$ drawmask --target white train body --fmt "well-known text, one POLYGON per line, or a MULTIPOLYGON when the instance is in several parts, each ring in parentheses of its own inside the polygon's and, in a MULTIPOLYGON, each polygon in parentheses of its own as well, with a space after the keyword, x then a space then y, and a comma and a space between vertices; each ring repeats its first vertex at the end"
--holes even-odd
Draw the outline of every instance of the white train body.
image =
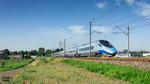
MULTIPOLYGON (((99 41, 91 43, 91 52, 92 56, 104 55, 111 56, 115 56, 117 52, 116 48, 111 45, 108 41, 104 40, 99 40, 99 41)), ((84 45, 77 48, 74 48, 66 50, 66 56, 88 56, 89 54, 89 48, 90 50, 89 44, 85 45, 84 45)), ((52 56, 65 56, 65 55, 64 51, 60 51, 62 52, 53 53, 52 56)))

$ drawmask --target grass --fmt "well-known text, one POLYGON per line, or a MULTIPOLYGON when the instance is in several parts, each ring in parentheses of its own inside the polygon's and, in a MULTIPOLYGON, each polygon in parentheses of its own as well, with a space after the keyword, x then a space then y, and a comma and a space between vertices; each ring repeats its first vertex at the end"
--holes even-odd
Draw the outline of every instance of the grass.
POLYGON ((127 84, 129 83, 120 80, 107 78, 102 75, 96 74, 98 73, 93 73, 83 69, 64 64, 59 62, 64 58, 42 58, 35 61, 28 66, 23 69, 22 71, 17 73, 13 78, 12 84, 101 84, 114 84, 112 83, 119 84, 127 84))
POLYGON ((136 84, 149 84, 150 82, 150 71, 139 69, 128 66, 123 66, 115 65, 107 63, 102 63, 87 61, 77 60, 69 59, 65 59, 61 61, 63 63, 78 67, 79 68, 83 68, 92 72, 94 72, 98 73, 103 74, 108 77, 112 78, 116 78, 131 82, 131 83, 136 84))
POLYGON ((0 59, 0 71, 5 71, 14 69, 22 67, 32 62, 34 59, 6 59, 8 60, 4 59, 0 59), (2 62, 5 63, 3 67, 2 66, 2 62))

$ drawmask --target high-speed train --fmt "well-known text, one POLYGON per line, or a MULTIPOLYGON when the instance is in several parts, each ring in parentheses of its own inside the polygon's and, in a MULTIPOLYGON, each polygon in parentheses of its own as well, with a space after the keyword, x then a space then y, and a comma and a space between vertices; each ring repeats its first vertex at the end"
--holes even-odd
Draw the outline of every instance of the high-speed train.
MULTIPOLYGON (((115 47, 106 40, 98 40, 98 41, 91 43, 91 55, 94 56, 104 56, 102 55, 106 56, 110 56, 111 57, 116 55, 117 53, 117 51, 115 47)), ((82 46, 66 50, 66 52, 62 51, 61 52, 53 53, 52 56, 89 56, 89 48, 90 50, 89 44, 85 44, 87 45, 82 45, 82 46)))

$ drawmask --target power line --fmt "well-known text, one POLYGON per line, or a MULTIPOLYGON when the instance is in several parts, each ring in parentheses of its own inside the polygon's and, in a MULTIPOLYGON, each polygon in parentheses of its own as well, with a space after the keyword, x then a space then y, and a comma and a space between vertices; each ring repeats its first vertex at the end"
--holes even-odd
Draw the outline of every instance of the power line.
POLYGON ((79 34, 77 33, 79 33, 86 29, 89 25, 87 25, 82 29, 80 29, 82 30, 78 32, 74 34, 70 37, 66 40, 69 40, 76 36, 77 35, 79 34))
POLYGON ((129 17, 136 16, 134 15, 130 15, 123 17, 117 20, 113 20, 115 21, 108 23, 112 25, 113 23, 117 23, 121 21, 129 18, 129 17))
MULTIPOLYGON (((95 22, 104 17, 118 8, 123 5, 124 5, 125 2, 124 2, 119 5, 115 7, 108 11, 109 12, 103 13, 105 14, 99 17, 98 16, 96 20, 94 19, 93 18, 92 22, 95 22)), ((135 22, 136 22, 141 19, 146 18, 144 17, 140 17, 140 18, 133 20, 121 25, 119 25, 119 27, 122 26, 135 22)), ((66 39, 69 40, 75 37, 76 35, 77 37, 77 32, 76 34, 73 34, 70 38, 66 39)), ((78 32, 79 33, 86 29, 88 26, 89 25, 85 26, 82 30, 78 32)), ((113 29, 113 28, 112 27, 112 29, 113 29)))
POLYGON ((101 26, 100 24, 91 34, 97 33, 101 33, 102 32, 97 32, 97 31, 101 26))
POLYGON ((112 9, 105 13, 101 16, 97 17, 98 19, 95 20, 95 22, 107 15, 109 14, 118 8, 125 4, 125 1, 123 2, 119 5, 113 8, 112 9))
POLYGON ((130 21, 124 24, 119 25, 119 27, 133 23, 145 18, 150 16, 150 15, 146 15, 148 16, 144 16, 130 21))
POLYGON ((150 23, 145 24, 141 25, 140 25, 130 29, 132 30, 139 29, 139 28, 143 28, 145 26, 149 26, 150 24, 150 23))
MULTIPOLYGON (((97 17, 96 21, 95 18, 90 22, 94 22, 95 20, 95 22, 104 17, 118 8, 124 4, 126 2, 124 2, 119 5, 113 8, 107 12, 102 15, 103 16, 97 17)), ((66 39, 69 40, 76 36, 77 34, 77 33, 76 34, 72 35, 70 38, 66 39)), ((84 27, 86 28, 84 28, 80 31, 78 33, 82 32, 84 30, 88 27, 88 26, 88 25, 84 27)))
MULTIPOLYGON (((136 22, 140 20, 150 16, 150 15, 145 16, 141 17, 140 17, 132 20, 123 24, 117 26, 119 27, 131 24, 132 23, 136 22)), ((111 28, 111 30, 114 29, 116 29, 116 25, 115 27, 111 28)))
MULTIPOLYGON (((107 12, 102 15, 103 16, 97 17, 98 19, 93 18, 91 22, 95 22, 104 17, 115 10, 121 6, 125 4, 125 2, 124 2, 119 5, 113 8, 107 12)), ((88 26, 84 26, 86 27, 84 28, 80 31, 77 33, 79 33, 86 29, 89 25, 86 25, 88 26)), ((75 34, 73 35, 69 38, 66 40, 70 39, 69 40, 73 38, 74 37, 76 37, 74 36, 78 34, 75 34)))
MULTIPOLYGON (((138 21, 136 20, 140 20, 146 17, 149 17, 150 15, 146 15, 148 16, 138 18, 128 22, 124 24, 117 26, 119 27, 125 25, 129 23, 133 23, 138 21)), ((131 30, 141 28, 141 27, 150 25, 150 23, 142 25, 141 25, 134 28, 131 28, 131 30)), ((103 37, 104 38, 106 38, 114 36, 115 35, 111 35, 103 37)), ((116 34, 120 34, 120 32, 112 32, 110 33, 116 34)), ((111 27, 111 30, 115 28, 117 27, 113 27, 112 29, 111 27)))

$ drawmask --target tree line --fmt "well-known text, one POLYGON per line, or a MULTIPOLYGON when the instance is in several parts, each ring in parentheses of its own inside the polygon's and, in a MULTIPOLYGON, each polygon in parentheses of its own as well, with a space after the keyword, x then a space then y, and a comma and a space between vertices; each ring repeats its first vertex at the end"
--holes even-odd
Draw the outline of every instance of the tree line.
POLYGON ((19 51, 15 51, 11 52, 7 49, 2 50, 2 54, 11 55, 20 55, 25 56, 23 55, 36 56, 40 56, 38 57, 45 56, 49 56, 47 57, 51 56, 51 54, 56 52, 63 51, 63 48, 60 49, 58 48, 54 50, 48 49, 47 50, 44 48, 40 47, 38 50, 34 50, 36 49, 29 51, 22 51, 24 50, 19 51))

